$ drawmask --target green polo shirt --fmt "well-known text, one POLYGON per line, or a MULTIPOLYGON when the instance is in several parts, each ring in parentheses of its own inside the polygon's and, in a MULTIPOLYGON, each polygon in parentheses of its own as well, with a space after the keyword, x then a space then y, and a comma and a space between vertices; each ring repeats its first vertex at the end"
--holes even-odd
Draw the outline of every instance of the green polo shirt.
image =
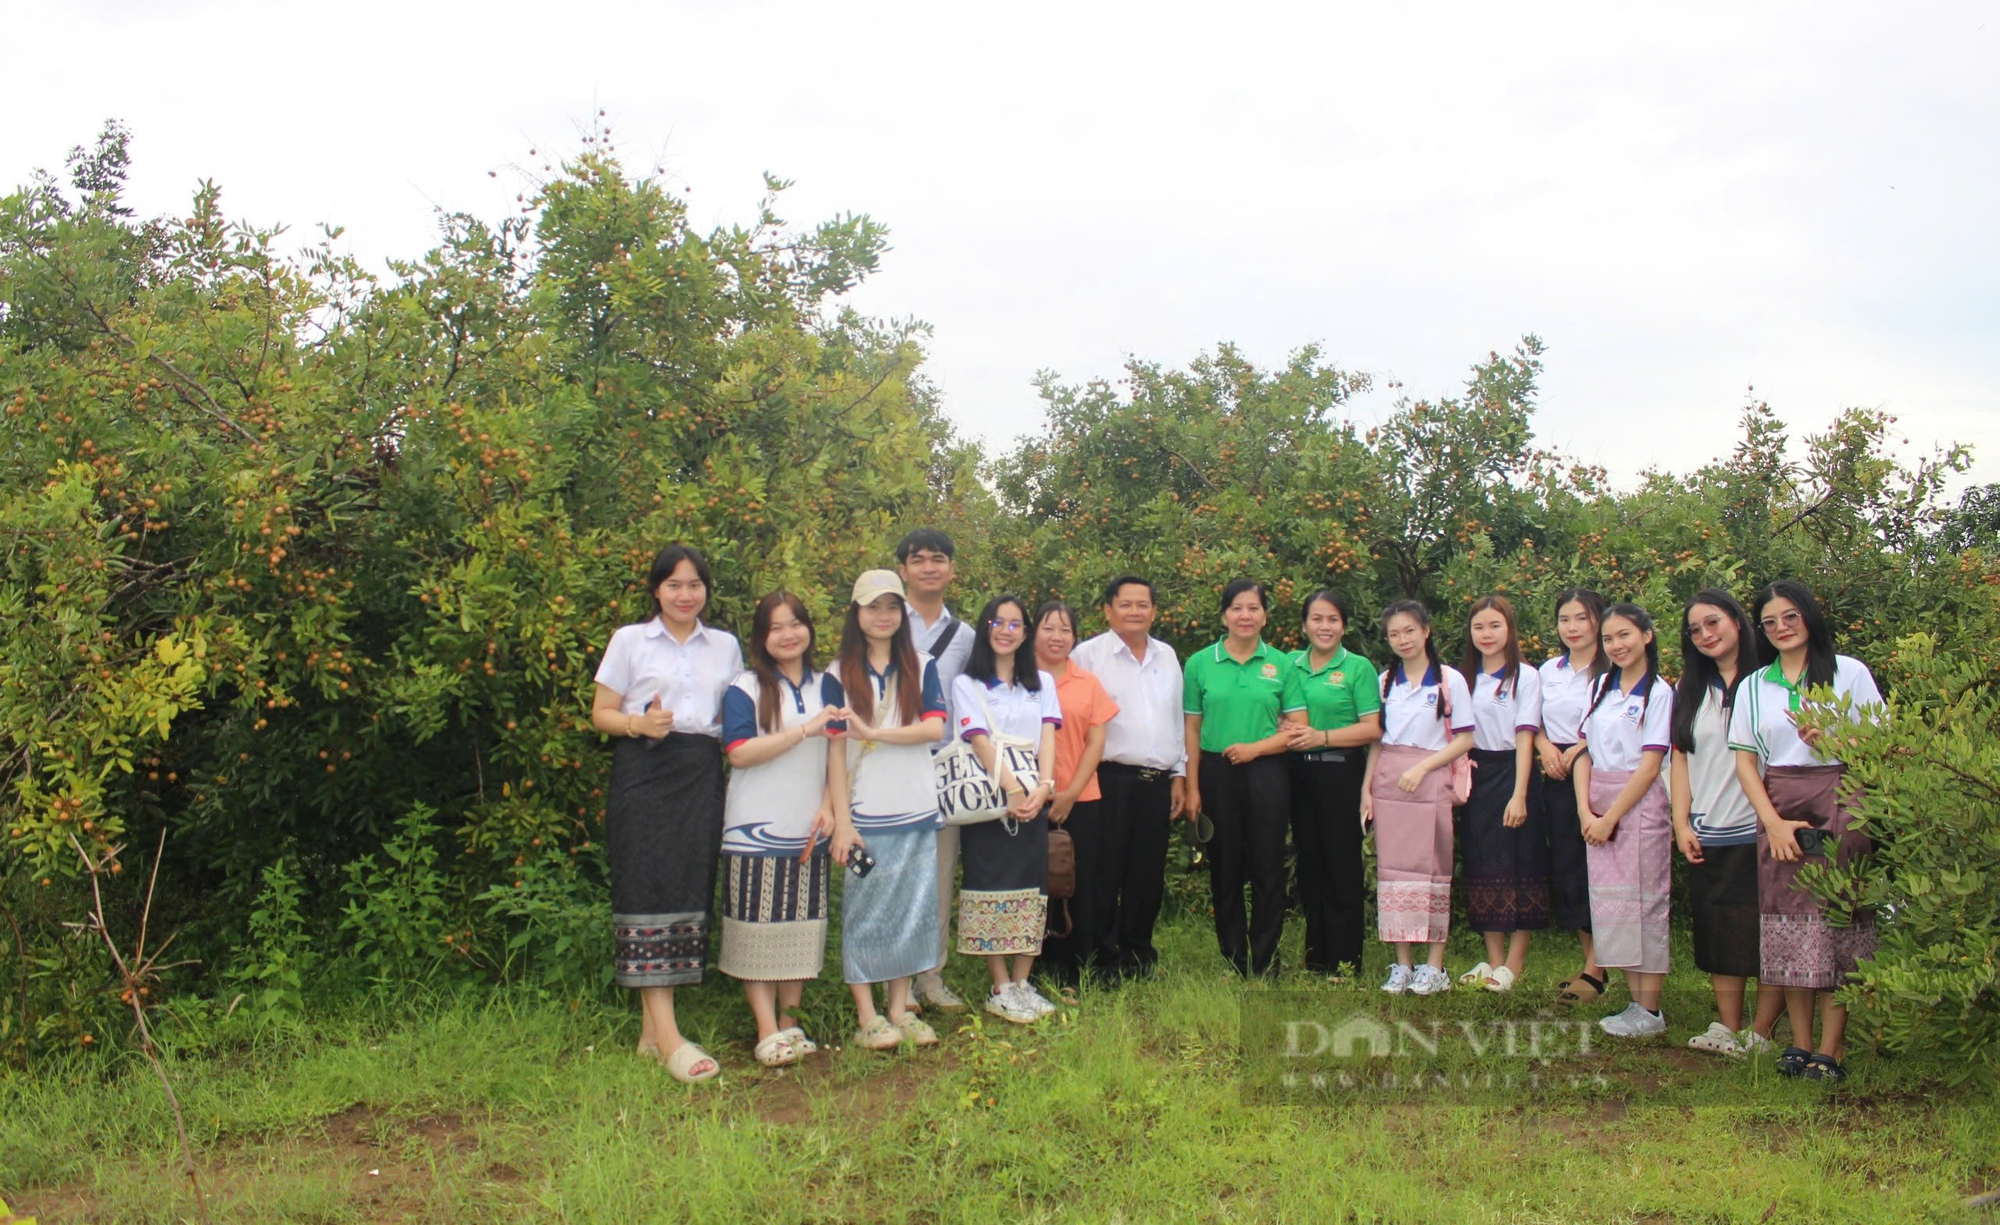
POLYGON ((1203 716, 1200 744, 1202 751, 1220 752, 1232 745, 1263 740, 1274 734, 1283 714, 1307 708, 1301 673, 1286 654, 1260 640, 1249 660, 1240 664, 1229 654, 1221 641, 1190 656, 1184 668, 1184 713, 1203 716))
POLYGON ((1308 650, 1295 651, 1291 658, 1301 678, 1310 726, 1317 730, 1335 730, 1353 725, 1363 716, 1382 709, 1378 674, 1371 661, 1349 651, 1342 645, 1325 666, 1315 671, 1310 668, 1308 650))

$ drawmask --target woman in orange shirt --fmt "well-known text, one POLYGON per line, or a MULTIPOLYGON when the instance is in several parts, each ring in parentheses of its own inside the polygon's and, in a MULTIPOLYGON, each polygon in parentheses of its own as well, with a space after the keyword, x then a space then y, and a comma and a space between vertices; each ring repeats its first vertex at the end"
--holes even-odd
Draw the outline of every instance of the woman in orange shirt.
POLYGON ((1078 639, 1075 613, 1065 602, 1051 599, 1037 609, 1035 647, 1037 666, 1055 678, 1063 722, 1056 732, 1056 791, 1049 809, 1051 826, 1071 834, 1075 858, 1075 895, 1067 901, 1067 927, 1063 917, 1064 907, 1052 903, 1043 963, 1063 987, 1074 987, 1086 972, 1112 976, 1117 962, 1111 898, 1115 898, 1115 865, 1108 862, 1100 808, 1101 791, 1096 776, 1106 737, 1106 725, 1120 710, 1095 676, 1068 658, 1078 639))

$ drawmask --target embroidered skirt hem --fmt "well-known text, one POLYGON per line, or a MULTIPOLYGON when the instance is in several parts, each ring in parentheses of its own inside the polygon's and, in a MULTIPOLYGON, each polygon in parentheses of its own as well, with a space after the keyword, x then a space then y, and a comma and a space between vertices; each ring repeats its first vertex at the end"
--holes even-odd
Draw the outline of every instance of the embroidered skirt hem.
POLYGON ((1407 746, 1382 747, 1369 785, 1377 852, 1378 904, 1378 937, 1392 943, 1444 941, 1448 937, 1452 870, 1452 809, 1447 784, 1449 769, 1430 770, 1415 792, 1403 792, 1396 783, 1402 773, 1431 755, 1428 750, 1407 746))

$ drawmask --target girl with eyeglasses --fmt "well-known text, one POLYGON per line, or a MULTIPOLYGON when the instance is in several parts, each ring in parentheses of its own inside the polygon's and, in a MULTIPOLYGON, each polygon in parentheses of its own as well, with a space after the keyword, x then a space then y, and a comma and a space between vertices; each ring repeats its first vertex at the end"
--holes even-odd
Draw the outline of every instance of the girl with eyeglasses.
POLYGON ((1184 671, 1183 696, 1185 742, 1189 761, 1199 765, 1188 776, 1187 819, 1196 823, 1205 808, 1215 830, 1208 847, 1216 933, 1221 953, 1240 974, 1275 974, 1285 909, 1285 833, 1290 810, 1290 774, 1286 759, 1295 728, 1306 725, 1306 707, 1301 678, 1291 657, 1261 639, 1268 619, 1268 597, 1262 583, 1245 578, 1232 581, 1221 591, 1220 610, 1227 634, 1212 646, 1191 654, 1184 671), (1244 887, 1250 888, 1250 909, 1246 918, 1244 887))
POLYGON ((987 602, 975 624, 976 633, 964 673, 954 680, 952 702, 959 737, 969 744, 987 771, 994 774, 1009 804, 1007 819, 960 826, 961 870, 958 952, 984 958, 992 981, 984 1007, 987 1012, 1017 1024, 1033 1023, 1056 1009, 1029 981, 1047 926, 1048 823, 1044 813, 1056 790, 1056 734, 1063 721, 1056 680, 1036 665, 1035 627, 1021 598, 1003 594, 987 602), (1009 773, 994 744, 996 735, 1035 746, 1038 771, 1029 784, 1009 773))
POLYGON ((1756 814, 1737 777, 1735 752, 1728 747, 1728 723, 1742 683, 1756 668, 1755 639, 1748 615, 1729 592, 1709 588, 1697 593, 1683 611, 1681 645, 1682 675, 1678 684, 1673 722, 1670 791, 1674 837, 1686 860, 1696 968, 1710 973, 1719 1018, 1688 1044, 1694 1049, 1733 1057, 1769 1048, 1771 1030, 1783 1002, 1782 990, 1759 990, 1754 1023, 1744 1028, 1746 983, 1759 975, 1756 814))
POLYGON ((1835 654, 1830 626, 1810 591, 1796 582, 1776 581, 1757 593, 1751 612, 1761 654, 1770 663, 1743 681, 1731 716, 1729 736, 1742 789, 1758 816, 1757 849, 1761 985, 1783 987, 1793 1042, 1777 1059, 1780 1074, 1834 1082, 1843 1080, 1845 1011, 1832 994, 1876 947, 1875 915, 1864 907, 1853 907, 1845 926, 1833 927, 1821 900, 1796 884, 1797 872, 1807 861, 1843 865, 1873 850, 1869 837, 1850 826, 1858 795, 1844 787, 1839 733, 1802 729, 1796 720, 1808 707, 1846 700, 1850 719, 1859 722, 1881 706, 1883 698, 1869 669, 1855 658, 1835 654), (1818 1002, 1820 1030, 1813 1050, 1814 1002, 1818 1002))
POLYGON ((1667 1030, 1660 1007, 1662 983, 1670 968, 1669 918, 1672 851, 1670 804, 1661 776, 1664 759, 1671 746, 1673 691, 1660 682, 1657 640, 1651 615, 1633 603, 1611 605, 1603 614, 1600 642, 1612 668, 1600 681, 1580 732, 1586 751, 1576 758, 1573 774, 1581 831, 1588 848, 1592 926, 1599 963, 1624 973, 1631 1001, 1623 1012, 1600 1019, 1600 1028, 1617 1037, 1649 1037, 1667 1030))
POLYGON ((1581 725, 1599 681, 1609 667, 1598 638, 1607 600, 1594 590, 1572 586, 1556 598, 1556 629, 1565 651, 1543 663, 1539 669, 1542 726, 1535 739, 1538 768, 1530 782, 1529 806, 1540 813, 1548 838, 1550 925, 1578 932, 1583 970, 1558 984, 1558 1002, 1569 1004, 1589 1003, 1602 996, 1606 983, 1597 961, 1591 926, 1587 846, 1582 837, 1572 773, 1574 762, 1582 752, 1581 725))

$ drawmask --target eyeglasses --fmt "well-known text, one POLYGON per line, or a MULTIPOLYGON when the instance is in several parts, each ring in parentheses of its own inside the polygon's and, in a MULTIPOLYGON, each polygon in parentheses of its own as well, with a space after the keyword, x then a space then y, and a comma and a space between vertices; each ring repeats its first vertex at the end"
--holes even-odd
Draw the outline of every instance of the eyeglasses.
POLYGON ((1721 616, 1710 616, 1698 622, 1688 622, 1689 633, 1694 634, 1713 636, 1719 634, 1720 630, 1726 623, 1727 619, 1721 616))
POLYGON ((1783 627, 1797 627, 1802 621, 1802 614, 1796 610, 1789 610, 1776 617, 1765 617, 1760 620, 1761 627, 1768 633, 1783 627))
POLYGON ((990 620, 988 624, 989 628, 996 631, 1003 631, 1020 632, 1026 627, 1022 620, 990 620))

